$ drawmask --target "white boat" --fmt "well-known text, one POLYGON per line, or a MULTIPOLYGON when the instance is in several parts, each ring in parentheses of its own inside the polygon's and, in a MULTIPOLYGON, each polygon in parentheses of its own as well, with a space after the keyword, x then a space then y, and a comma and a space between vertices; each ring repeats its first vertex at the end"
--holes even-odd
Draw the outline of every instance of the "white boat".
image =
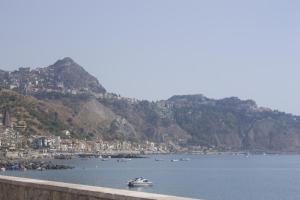
POLYGON ((148 186, 152 186, 153 184, 153 183, 146 179, 142 177, 138 178, 136 178, 132 180, 130 180, 128 181, 128 185, 129 187, 133 187, 148 186))
POLYGON ((190 158, 181 158, 180 161, 190 161, 190 158))
POLYGON ((171 162, 178 162, 180 160, 176 159, 172 159, 171 162))
POLYGON ((0 170, 0 171, 5 172, 6 170, 6 168, 2 167, 0 170))

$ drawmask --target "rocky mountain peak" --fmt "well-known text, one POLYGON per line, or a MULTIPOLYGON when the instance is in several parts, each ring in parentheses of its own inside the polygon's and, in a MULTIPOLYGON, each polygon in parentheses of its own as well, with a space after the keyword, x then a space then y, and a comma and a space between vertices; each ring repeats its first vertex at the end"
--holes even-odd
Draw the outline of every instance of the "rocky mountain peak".
POLYGON ((73 59, 69 57, 66 57, 62 59, 55 62, 54 65, 55 66, 71 66, 76 64, 73 59))
POLYGON ((57 61, 52 65, 48 67, 48 71, 51 71, 57 82, 60 82, 64 84, 67 88, 74 89, 89 90, 93 92, 100 93, 105 93, 106 91, 104 88, 95 77, 88 73, 83 67, 76 63, 73 59, 69 57, 66 57, 62 59, 57 61))
POLYGON ((52 92, 65 93, 63 94, 69 93, 76 94, 93 92, 94 93, 106 93, 105 88, 99 83, 98 79, 93 76, 86 71, 83 67, 76 63, 71 57, 66 57, 57 61, 53 64, 47 67, 39 68, 32 70, 31 71, 29 67, 23 68, 22 67, 10 73, 0 70, 0 87, 13 90, 23 94, 30 95, 28 94, 35 95, 42 94, 52 92))
POLYGON ((82 67, 78 64, 71 58, 70 57, 66 57, 64 58, 59 60, 54 63, 53 65, 49 66, 49 68, 52 68, 56 70, 61 70, 69 68, 69 69, 74 70, 79 70, 85 73, 87 73, 83 67, 82 67))

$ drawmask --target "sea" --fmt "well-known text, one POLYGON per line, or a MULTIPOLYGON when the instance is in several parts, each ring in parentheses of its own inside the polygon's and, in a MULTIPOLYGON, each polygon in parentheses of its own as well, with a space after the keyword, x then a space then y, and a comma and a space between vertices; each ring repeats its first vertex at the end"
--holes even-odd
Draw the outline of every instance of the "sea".
POLYGON ((181 154, 173 154, 171 155, 151 155, 146 158, 133 159, 126 162, 118 162, 118 159, 111 159, 107 161, 103 161, 99 158, 87 159, 57 160, 52 161, 58 164, 63 164, 74 166, 74 169, 66 170, 31 171, 12 171, 0 172, 1 175, 15 176, 82 184, 96 186, 108 187, 129 190, 134 190, 144 192, 159 193, 208 200, 293 200, 300 199, 300 155, 203 155, 181 154), (126 185, 128 180, 137 177, 143 177, 148 179, 153 182, 153 186, 147 187, 130 188, 126 185), (183 158, 189 158, 189 161, 183 161, 171 162, 172 159, 179 160, 183 158))

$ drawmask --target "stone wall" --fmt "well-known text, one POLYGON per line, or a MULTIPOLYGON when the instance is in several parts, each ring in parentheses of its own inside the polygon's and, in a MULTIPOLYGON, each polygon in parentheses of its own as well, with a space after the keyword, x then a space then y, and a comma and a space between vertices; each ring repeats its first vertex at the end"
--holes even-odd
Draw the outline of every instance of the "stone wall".
POLYGON ((190 200, 192 199, 179 197, 147 193, 138 192, 123 190, 107 188, 90 186, 82 185, 48 181, 14 177, 4 176, 0 176, 0 200, 190 200))

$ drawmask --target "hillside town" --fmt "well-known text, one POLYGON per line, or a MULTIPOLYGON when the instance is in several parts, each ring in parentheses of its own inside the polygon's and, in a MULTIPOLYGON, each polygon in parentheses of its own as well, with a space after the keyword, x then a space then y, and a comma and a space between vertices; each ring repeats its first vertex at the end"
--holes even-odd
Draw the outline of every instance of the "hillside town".
MULTIPOLYGON (((37 133, 33 134, 27 131, 31 127, 26 120, 22 119, 11 118, 11 111, 9 107, 0 111, 0 157, 15 158, 35 156, 46 155, 51 155, 63 153, 94 153, 103 154, 126 153, 136 154, 159 153, 165 153, 173 151, 184 151, 186 149, 171 142, 167 143, 156 143, 146 140, 142 142, 135 142, 115 140, 105 141, 101 137, 93 138, 93 140, 73 138, 70 130, 62 130, 54 134, 41 134, 37 133)), ((120 95, 106 92, 105 89, 101 90, 101 85, 96 81, 95 85, 91 84, 94 80, 90 76, 86 76, 90 79, 89 85, 85 82, 79 85, 75 83, 78 79, 70 78, 70 74, 64 77, 57 70, 71 66, 73 71, 76 64, 69 58, 65 58, 48 67, 33 69, 29 67, 21 67, 17 70, 10 72, 4 71, 0 71, 0 89, 11 90, 26 96, 34 96, 42 93, 46 94, 55 93, 70 95, 91 94, 100 100, 123 100, 132 104, 138 103, 139 99, 123 97, 120 95)), ((85 74, 81 70, 80 75, 85 74)))
POLYGON ((48 135, 50 136, 40 135, 30 135, 28 136, 23 134, 23 130, 26 129, 26 122, 24 121, 17 122, 10 119, 10 112, 6 109, 0 116, 0 147, 1 153, 0 157, 13 158, 31 157, 35 156, 38 157, 42 155, 53 155, 63 153, 86 153, 109 154, 138 154, 161 153, 167 153, 171 151, 180 151, 184 150, 171 143, 169 144, 157 144, 153 142, 147 141, 143 143, 134 143, 127 141, 104 141, 99 138, 92 141, 83 140, 72 138, 69 130, 64 130, 60 136, 48 135))
POLYGON ((59 92, 65 94, 78 94, 87 92, 90 88, 74 88, 65 86, 63 82, 58 80, 59 77, 55 77, 54 68, 39 68, 31 70, 31 67, 20 67, 19 69, 12 72, 1 72, 2 77, 0 83, 1 87, 7 89, 14 90, 26 95, 44 92, 59 92))
POLYGON ((87 87, 73 87, 72 85, 63 83, 67 80, 63 80, 63 77, 59 77, 55 72, 55 67, 49 67, 33 69, 29 67, 20 67, 19 69, 11 72, 5 71, 0 71, 0 88, 7 89, 15 91, 24 95, 33 95, 41 93, 55 93, 76 95, 79 94, 92 94, 96 97, 100 99, 115 100, 123 100, 127 101, 131 103, 137 103, 139 100, 135 98, 124 97, 118 94, 105 92, 94 92, 91 88, 87 87))

